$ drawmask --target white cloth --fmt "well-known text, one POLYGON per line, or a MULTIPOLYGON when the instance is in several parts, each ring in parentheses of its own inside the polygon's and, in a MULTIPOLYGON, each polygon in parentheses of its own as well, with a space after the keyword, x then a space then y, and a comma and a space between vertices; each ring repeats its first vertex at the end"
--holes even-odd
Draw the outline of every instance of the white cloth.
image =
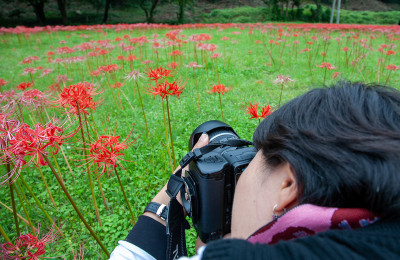
MULTIPOLYGON (((114 249, 110 256, 110 260, 156 260, 154 257, 142 249, 126 241, 118 241, 119 245, 114 249)), ((178 259, 180 260, 200 260, 204 251, 205 247, 206 246, 203 246, 198 249, 197 254, 197 255, 189 258, 187 257, 182 257, 178 259)))

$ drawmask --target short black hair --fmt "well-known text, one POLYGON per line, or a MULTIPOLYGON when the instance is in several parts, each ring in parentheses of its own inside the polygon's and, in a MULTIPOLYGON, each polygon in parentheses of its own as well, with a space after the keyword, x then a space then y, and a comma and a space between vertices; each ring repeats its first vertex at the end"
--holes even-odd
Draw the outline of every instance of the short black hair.
POLYGON ((312 90, 288 102, 265 119, 257 128, 253 137, 254 144, 257 148, 262 150, 269 166, 274 167, 284 162, 290 163, 294 169, 299 189, 298 199, 300 204, 309 203, 321 206, 351 208, 365 208, 383 216, 400 216, 400 92, 393 88, 377 85, 371 85, 342 81, 332 86, 312 90))

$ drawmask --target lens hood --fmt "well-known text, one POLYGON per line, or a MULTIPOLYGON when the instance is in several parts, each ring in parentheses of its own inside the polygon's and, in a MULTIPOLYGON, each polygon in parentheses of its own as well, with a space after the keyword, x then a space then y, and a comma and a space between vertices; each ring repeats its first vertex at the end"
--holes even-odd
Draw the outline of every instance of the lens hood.
POLYGON ((196 128, 191 135, 189 139, 189 150, 192 150, 194 145, 196 144, 200 137, 202 133, 206 133, 209 135, 210 141, 211 142, 216 135, 220 135, 222 134, 235 136, 235 139, 239 139, 239 135, 235 132, 231 126, 223 122, 216 120, 212 120, 203 123, 196 128))

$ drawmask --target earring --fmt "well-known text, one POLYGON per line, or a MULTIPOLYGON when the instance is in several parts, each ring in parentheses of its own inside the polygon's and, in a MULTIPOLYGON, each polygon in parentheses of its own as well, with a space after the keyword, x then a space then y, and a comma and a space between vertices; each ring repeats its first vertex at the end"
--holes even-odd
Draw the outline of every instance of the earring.
POLYGON ((278 205, 276 203, 273 207, 273 214, 272 215, 274 220, 278 219, 279 216, 275 213, 275 211, 278 205))

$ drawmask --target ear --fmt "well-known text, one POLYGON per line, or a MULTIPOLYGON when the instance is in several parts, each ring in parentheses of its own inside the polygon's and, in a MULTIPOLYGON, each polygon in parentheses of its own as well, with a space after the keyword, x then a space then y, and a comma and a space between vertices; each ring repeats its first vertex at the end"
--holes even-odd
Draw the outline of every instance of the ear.
POLYGON ((297 205, 298 203, 298 189, 296 177, 293 167, 287 162, 281 165, 280 165, 278 169, 280 177, 282 181, 279 191, 279 197, 277 202, 276 213, 284 213, 285 209, 287 210, 297 205))

